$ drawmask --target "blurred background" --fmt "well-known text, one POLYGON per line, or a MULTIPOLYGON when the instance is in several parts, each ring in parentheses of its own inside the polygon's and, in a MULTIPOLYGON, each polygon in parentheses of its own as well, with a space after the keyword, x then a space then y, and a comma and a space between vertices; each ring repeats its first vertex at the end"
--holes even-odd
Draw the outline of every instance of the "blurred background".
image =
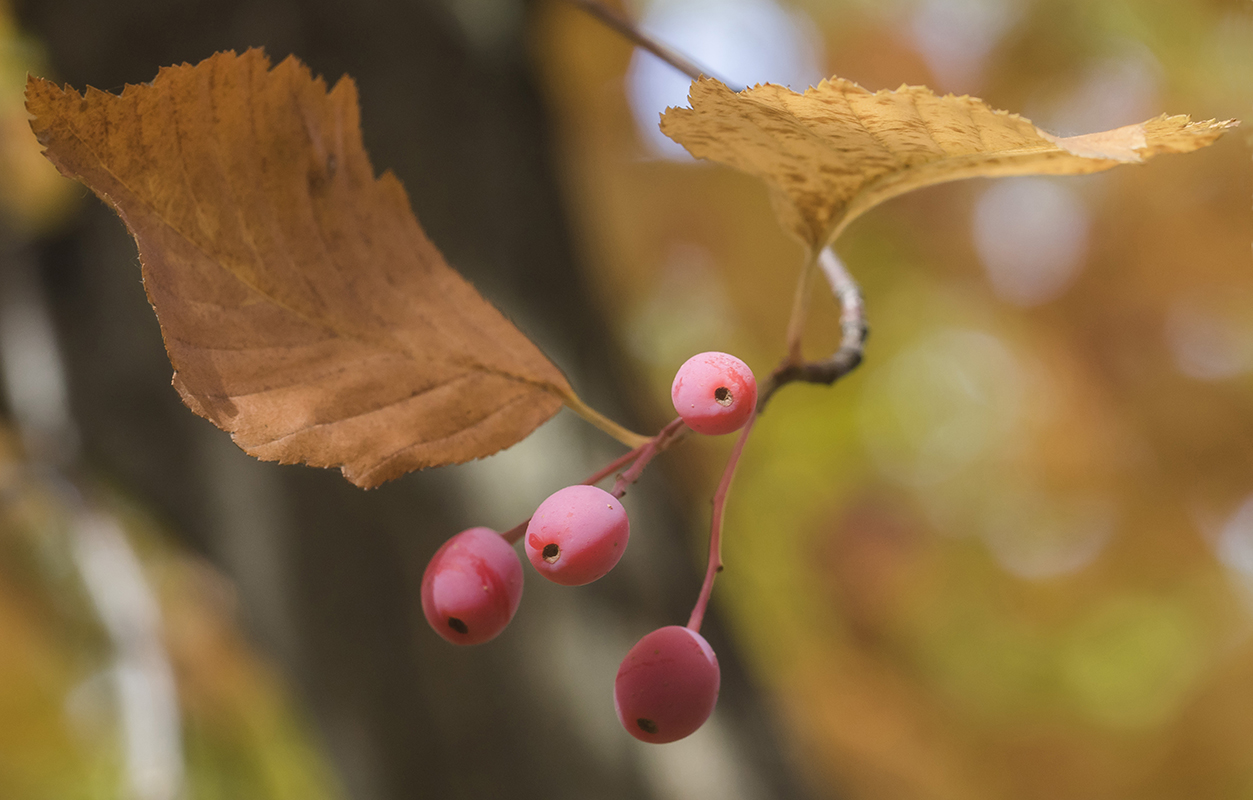
MULTIPOLYGON (((455 650, 424 627, 415 590, 426 560, 446 537, 469 525, 513 526, 550 492, 584 476, 621 450, 566 412, 499 457, 413 475, 366 494, 330 472, 255 462, 179 403, 130 239, 113 213, 42 161, 20 100, 26 72, 114 91, 220 49, 264 46, 275 61, 293 52, 330 80, 350 73, 361 90, 365 139, 376 167, 399 174, 427 231, 457 268, 538 342, 591 404, 641 431, 664 424, 673 369, 701 349, 734 351, 763 375, 778 361, 800 250, 774 223, 764 189, 750 178, 693 161, 655 130, 659 111, 684 102, 687 80, 559 0, 443 0, 351 4, 329 0, 0 0, 0 349, 6 421, 0 429, 0 798, 220 798, 1253 798, 1253 168, 1243 128, 1202 151, 1081 178, 976 180, 937 187, 892 201, 854 224, 836 248, 863 287, 872 333, 862 368, 834 387, 790 386, 776 397, 749 442, 728 508, 725 561, 706 631, 723 664, 723 695, 709 726, 674 746, 643 746, 618 729, 610 693, 618 660, 641 634, 686 619, 704 567, 708 505, 730 441, 690 441, 663 456, 625 501, 634 526, 631 553, 607 578, 567 591, 529 576, 519 617, 492 645, 455 650)), ((798 89, 834 73, 876 90, 910 83, 979 96, 1064 136, 1131 124, 1163 112, 1229 119, 1253 114, 1253 7, 1245 0, 655 0, 618 6, 644 27, 733 83, 780 82, 798 89)), ((806 345, 815 358, 839 340, 836 305, 818 292, 806 345)))

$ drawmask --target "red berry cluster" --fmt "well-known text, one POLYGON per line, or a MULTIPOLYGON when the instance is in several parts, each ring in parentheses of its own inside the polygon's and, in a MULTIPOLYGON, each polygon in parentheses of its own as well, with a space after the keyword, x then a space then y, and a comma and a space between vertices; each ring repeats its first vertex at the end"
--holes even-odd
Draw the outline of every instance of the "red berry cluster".
POLYGON ((522 537, 529 562, 546 579, 567 586, 585 585, 607 574, 618 562, 627 548, 631 528, 620 498, 655 454, 674 440, 683 427, 713 436, 744 429, 715 501, 710 564, 702 590, 687 627, 666 626, 644 636, 625 656, 615 682, 614 702, 620 722, 632 736, 649 743, 667 743, 686 737, 703 725, 716 704, 721 674, 715 653, 699 632, 714 576, 721 566, 718 556, 721 510, 729 480, 756 408, 756 380, 745 362, 724 353, 710 352, 691 357, 678 371, 672 385, 672 400, 679 417, 645 444, 616 461, 584 483, 563 488, 542 501, 528 522, 502 535, 483 527, 467 529, 448 540, 428 563, 421 585, 422 608, 429 624, 442 638, 459 645, 486 643, 504 630, 519 606, 523 584, 521 563, 511 543, 522 537), (609 492, 591 485, 630 463, 609 492))

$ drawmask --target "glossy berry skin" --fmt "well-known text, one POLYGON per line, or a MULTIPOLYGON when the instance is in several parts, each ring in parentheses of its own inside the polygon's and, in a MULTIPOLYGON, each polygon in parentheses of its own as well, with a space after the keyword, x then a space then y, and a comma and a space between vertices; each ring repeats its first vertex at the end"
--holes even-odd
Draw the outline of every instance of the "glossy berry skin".
POLYGON ((428 563, 421 585, 421 603, 426 620, 440 636, 454 644, 467 645, 489 641, 500 633, 514 616, 520 602, 523 586, 522 565, 515 550, 500 534, 486 527, 476 527, 461 532, 445 542, 428 563))
POLYGON ((613 495, 595 486, 576 485, 564 488, 549 496, 535 511, 528 525, 524 539, 528 559, 543 576, 558 584, 573 586, 587 584, 605 575, 620 559, 628 544, 629 524, 625 509, 613 495))
POLYGON ((712 351, 696 355, 686 361, 678 370, 672 384, 672 400, 675 410, 688 427, 702 434, 717 435, 733 432, 743 427, 749 418, 757 401, 757 386, 753 373, 743 361, 726 353, 712 351))
POLYGON ((720 683, 720 670, 715 653, 700 634, 682 626, 667 626, 647 634, 630 650, 620 666, 615 683, 615 707, 619 720, 629 734, 642 741, 659 744, 673 742, 694 733, 708 718, 716 705, 720 683))

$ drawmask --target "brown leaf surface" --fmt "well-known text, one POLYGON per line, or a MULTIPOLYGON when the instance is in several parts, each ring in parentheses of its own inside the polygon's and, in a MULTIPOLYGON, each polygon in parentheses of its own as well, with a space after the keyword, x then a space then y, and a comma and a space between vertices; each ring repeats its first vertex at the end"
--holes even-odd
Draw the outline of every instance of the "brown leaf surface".
POLYGON ((377 179, 361 141, 356 86, 346 77, 330 90, 294 57, 273 68, 260 50, 220 53, 198 64, 164 68, 150 85, 127 86, 120 97, 89 88, 85 96, 34 77, 27 84, 27 105, 46 155, 65 175, 81 180, 117 211, 137 240, 146 290, 159 318, 179 394, 190 408, 230 433, 240 447, 261 459, 341 467, 347 479, 362 487, 376 486, 411 470, 486 456, 520 440, 575 396, 563 375, 536 347, 450 267, 420 228, 399 181, 389 171, 377 179))
POLYGON ((1210 144, 1237 121, 1192 122, 1187 116, 1165 116, 1109 131, 1072 137, 1053 137, 1019 115, 993 109, 975 97, 938 96, 923 86, 903 86, 896 90, 871 92, 845 79, 832 78, 799 94, 783 86, 764 84, 735 93, 720 82, 706 78, 692 83, 689 108, 667 108, 660 129, 695 156, 726 164, 763 179, 770 189, 772 202, 783 226, 812 247, 832 241, 848 223, 882 201, 921 187, 964 178, 1038 174, 1085 174, 1127 163, 1140 163, 1160 153, 1188 152, 1210 144))

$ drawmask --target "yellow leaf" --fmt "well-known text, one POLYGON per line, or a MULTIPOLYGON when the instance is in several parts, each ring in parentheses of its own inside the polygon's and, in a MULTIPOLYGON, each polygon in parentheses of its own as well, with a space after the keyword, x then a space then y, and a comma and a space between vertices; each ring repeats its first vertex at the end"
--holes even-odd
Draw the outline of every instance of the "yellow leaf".
POLYGON ((1188 152, 1210 144, 1237 121, 1192 122, 1187 116, 1165 116, 1110 131, 1072 137, 1055 137, 1018 115, 992 109, 976 97, 939 96, 923 86, 903 86, 896 90, 872 92, 839 77, 826 80, 802 94, 768 83, 735 93, 717 80, 704 78, 691 84, 690 108, 669 108, 663 115, 660 129, 695 156, 729 165, 765 180, 781 225, 814 249, 832 241, 852 220, 883 201, 918 188, 963 178, 1039 174, 1088 174, 1126 163, 1140 163, 1160 153, 1188 152))
POLYGON ((33 77, 27 85, 27 105, 46 155, 64 174, 84 182, 119 213, 138 242, 146 290, 160 321, 177 388, 189 408, 228 431, 241 448, 264 460, 341 467, 348 480, 369 488, 414 469, 483 457, 521 440, 565 403, 591 417, 562 374, 537 348, 447 264, 419 226, 400 181, 388 171, 377 179, 362 144, 355 84, 345 77, 330 91, 293 57, 272 68, 261 50, 242 54, 219 53, 198 64, 164 68, 150 85, 127 86, 120 97, 89 88, 85 96, 33 77))

